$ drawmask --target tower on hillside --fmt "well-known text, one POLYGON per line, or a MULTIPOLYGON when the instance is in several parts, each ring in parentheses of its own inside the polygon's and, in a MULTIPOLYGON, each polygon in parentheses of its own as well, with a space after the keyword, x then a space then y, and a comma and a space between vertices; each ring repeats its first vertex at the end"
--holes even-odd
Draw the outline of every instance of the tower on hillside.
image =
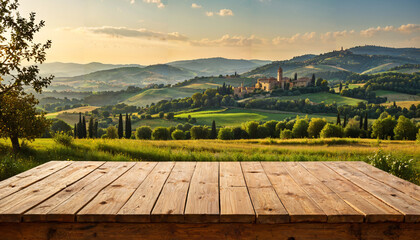
POLYGON ((283 73, 283 71, 281 67, 279 67, 278 72, 277 81, 281 83, 281 88, 284 89, 283 73))

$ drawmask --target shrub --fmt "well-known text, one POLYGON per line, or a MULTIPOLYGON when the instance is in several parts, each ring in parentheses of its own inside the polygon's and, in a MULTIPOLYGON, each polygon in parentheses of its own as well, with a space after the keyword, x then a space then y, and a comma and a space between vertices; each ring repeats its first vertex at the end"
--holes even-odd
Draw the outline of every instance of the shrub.
POLYGON ((345 137, 356 138, 360 137, 362 134, 361 129, 359 127, 359 123, 351 119, 344 129, 344 135, 345 137))
POLYGON ((276 133, 276 127, 278 123, 277 121, 273 120, 267 122, 264 124, 264 128, 265 126, 269 131, 269 136, 273 138, 277 137, 278 135, 276 133))
POLYGON ((258 128, 259 124, 257 122, 253 121, 245 123, 245 131, 247 132, 250 139, 254 139, 258 138, 258 128))
POLYGON ((292 121, 288 121, 286 124, 286 129, 292 130, 294 126, 295 122, 295 120, 290 120, 292 121))
POLYGON ((308 136, 308 131, 307 133, 308 125, 308 120, 306 119, 297 119, 295 123, 292 130, 293 137, 298 138, 303 138, 308 136))
POLYGON ((136 139, 151 139, 152 131, 152 129, 148 126, 144 126, 140 127, 136 129, 136 134, 135 132, 136 139))
POLYGON ((166 119, 170 120, 174 119, 174 113, 172 112, 170 112, 166 114, 166 119))
POLYGON ((263 125, 259 125, 257 128, 257 134, 258 138, 265 138, 270 137, 270 131, 267 127, 263 125))
POLYGON ((416 139, 416 135, 417 129, 414 123, 409 119, 401 115, 398 119, 397 124, 394 129, 395 139, 400 140, 414 140, 416 139))
POLYGON ((322 138, 340 137, 344 136, 343 135, 343 130, 341 126, 339 125, 327 123, 321 131, 320 136, 322 138))
POLYGON ((380 118, 379 118, 373 123, 372 128, 372 132, 371 137, 376 138, 383 139, 392 138, 394 134, 393 130, 396 126, 397 122, 394 117, 390 116, 384 117, 382 116, 386 114, 381 114, 380 118))
POLYGON ((285 129, 281 131, 280 134, 280 139, 291 139, 292 137, 292 131, 288 129, 285 129))
POLYGON ((246 131, 244 130, 240 127, 234 127, 232 130, 233 135, 233 139, 247 139, 248 137, 246 131))
POLYGON ((208 127, 204 126, 195 126, 190 129, 191 139, 208 139, 209 137, 209 132, 208 127))
POLYGON ((71 133, 72 131, 72 130, 71 126, 67 124, 67 123, 62 120, 58 119, 59 120, 54 120, 51 126, 51 131, 54 135, 54 133, 62 132, 67 133, 71 133))
POLYGON ((60 132, 56 132, 54 135, 54 141, 58 144, 62 144, 60 145, 66 146, 68 147, 72 145, 73 141, 74 140, 72 136, 66 132, 62 132, 62 131, 60 132))
POLYGON ((385 154, 381 149, 373 155, 368 157, 368 160, 371 165, 387 172, 391 173, 391 174, 401 178, 418 184, 420 175, 418 170, 415 165, 415 160, 405 157, 400 157, 390 154, 385 154))
POLYGON ((106 130, 107 134, 106 132, 106 138, 113 139, 119 138, 118 137, 118 131, 116 127, 114 126, 109 126, 106 130))
POLYGON ((286 123, 288 123, 284 120, 285 121, 281 121, 276 124, 276 129, 275 127, 276 135, 275 134, 276 137, 279 136, 280 132, 286 128, 286 123))
POLYGON ((164 112, 159 112, 158 114, 159 118, 163 119, 164 117, 164 112))
POLYGON ((231 128, 222 128, 221 130, 220 128, 218 135, 218 139, 223 140, 231 140, 235 137, 234 136, 233 132, 231 128))
POLYGON ((158 127, 154 129, 152 133, 152 138, 155 140, 166 140, 170 139, 170 134, 167 128, 163 127, 158 127))
POLYGON ((181 130, 177 130, 173 131, 171 135, 173 140, 184 140, 185 138, 185 133, 181 130))
POLYGON ((321 131, 327 123, 328 122, 324 119, 318 118, 312 118, 310 122, 307 130, 308 134, 309 137, 314 138, 318 138, 320 137, 320 133, 321 131))
POLYGON ((152 116, 150 114, 146 114, 145 117, 147 119, 152 119, 152 116))

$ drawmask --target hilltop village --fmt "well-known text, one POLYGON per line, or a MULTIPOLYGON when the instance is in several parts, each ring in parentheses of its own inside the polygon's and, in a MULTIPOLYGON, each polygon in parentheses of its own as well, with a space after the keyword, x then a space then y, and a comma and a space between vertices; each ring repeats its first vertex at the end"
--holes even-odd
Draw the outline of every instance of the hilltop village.
POLYGON ((292 79, 287 77, 283 77, 283 70, 280 66, 278 70, 277 78, 272 77, 268 78, 262 78, 258 79, 254 87, 244 87, 243 84, 239 87, 234 87, 234 95, 238 96, 239 98, 243 98, 245 94, 254 92, 254 90, 259 89, 266 91, 271 91, 277 88, 286 89, 294 88, 299 87, 307 87, 311 84, 311 79, 306 77, 292 79))

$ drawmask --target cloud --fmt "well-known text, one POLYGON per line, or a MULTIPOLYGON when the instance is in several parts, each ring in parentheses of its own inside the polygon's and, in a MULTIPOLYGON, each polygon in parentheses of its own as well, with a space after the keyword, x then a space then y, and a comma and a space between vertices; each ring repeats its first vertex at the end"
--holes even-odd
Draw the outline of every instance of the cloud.
POLYGON ((202 39, 198 41, 191 41, 192 45, 201 46, 222 46, 237 47, 250 46, 262 44, 266 41, 253 35, 249 36, 251 37, 237 36, 231 36, 227 34, 218 39, 212 40, 206 39, 202 39))
POLYGON ((162 2, 161 0, 143 0, 143 2, 151 4, 156 4, 158 8, 164 8, 165 6, 162 2))
POLYGON ((135 0, 130 0, 130 4, 134 4, 135 2, 135 0))
POLYGON ((365 30, 363 30, 359 33, 363 36, 371 37, 372 36, 380 32, 389 32, 394 30, 395 28, 392 26, 390 26, 382 27, 379 26, 375 28, 372 27, 365 30))
POLYGON ((401 25, 397 30, 403 33, 405 33, 409 34, 415 32, 420 31, 420 24, 407 24, 405 25, 401 25))
POLYGON ((185 36, 177 32, 169 33, 165 33, 153 31, 145 29, 133 29, 122 27, 118 27, 104 26, 102 27, 94 27, 86 28, 88 27, 74 29, 70 28, 63 28, 63 30, 69 30, 79 32, 84 32, 96 34, 102 34, 113 37, 125 37, 130 38, 151 39, 163 41, 188 41, 188 37, 185 36))
POLYGON ((232 10, 228 9, 223 9, 219 10, 219 12, 208 12, 204 13, 207 14, 205 15, 211 17, 215 15, 224 16, 234 16, 234 14, 232 10))
POLYGON ((196 9, 201 8, 202 8, 202 6, 195 3, 192 3, 191 7, 196 9))
POLYGON ((232 10, 228 9, 221 9, 218 14, 218 15, 223 16, 232 16, 234 15, 232 10))

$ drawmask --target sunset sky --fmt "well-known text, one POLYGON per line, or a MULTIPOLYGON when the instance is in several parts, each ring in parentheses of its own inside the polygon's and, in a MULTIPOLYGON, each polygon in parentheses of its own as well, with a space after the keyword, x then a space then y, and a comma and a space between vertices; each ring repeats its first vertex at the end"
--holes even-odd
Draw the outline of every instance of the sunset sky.
POLYGON ((214 57, 274 60, 281 60, 308 53, 322 53, 343 47, 347 48, 359 45, 377 45, 395 47, 420 47, 420 1, 415 0, 239 0, 20 0, 20 12, 25 15, 32 11, 37 12, 37 19, 46 20, 46 27, 38 34, 37 41, 52 39, 53 45, 47 56, 47 62, 66 62, 89 63, 87 62, 153 64, 177 60, 214 57))

